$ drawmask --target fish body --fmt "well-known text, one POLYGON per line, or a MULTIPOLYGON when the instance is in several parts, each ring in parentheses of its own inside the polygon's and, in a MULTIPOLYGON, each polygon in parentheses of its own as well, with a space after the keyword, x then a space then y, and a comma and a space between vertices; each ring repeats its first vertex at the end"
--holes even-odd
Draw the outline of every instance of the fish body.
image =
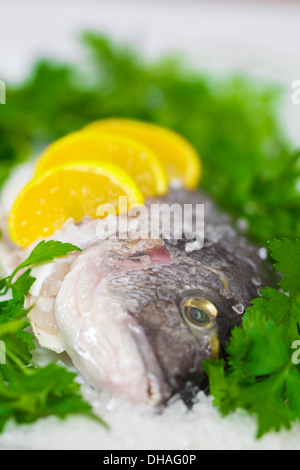
POLYGON ((247 242, 233 226, 228 216, 221 213, 210 199, 204 193, 181 190, 171 190, 168 195, 158 200, 148 201, 148 207, 154 203, 189 205, 204 204, 205 210, 204 243, 200 248, 195 241, 161 237, 157 239, 129 239, 109 238, 101 240, 97 237, 97 220, 85 220, 78 224, 68 223, 52 239, 73 243, 82 249, 82 253, 73 253, 65 258, 35 268, 32 273, 37 279, 27 299, 27 306, 33 306, 29 316, 34 331, 41 345, 57 352, 67 352, 74 364, 92 386, 124 397, 135 402, 148 402, 155 405, 167 402, 175 393, 186 393, 191 383, 202 388, 205 375, 201 365, 205 359, 219 357, 233 327, 241 325, 242 314, 250 302, 269 281, 264 264, 258 254, 258 249, 247 242))

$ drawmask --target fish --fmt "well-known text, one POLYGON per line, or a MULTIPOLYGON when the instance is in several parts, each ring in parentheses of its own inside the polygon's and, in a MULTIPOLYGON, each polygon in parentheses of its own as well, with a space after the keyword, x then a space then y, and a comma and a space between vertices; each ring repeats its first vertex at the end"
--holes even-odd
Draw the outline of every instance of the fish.
MULTIPOLYGON (((87 218, 76 224, 70 219, 51 239, 72 243, 81 248, 82 252, 74 252, 65 257, 34 268, 32 274, 36 279, 26 299, 26 308, 31 308, 28 316, 35 335, 41 346, 60 354, 66 352, 76 368, 91 386, 133 402, 141 402, 156 406, 164 406, 174 397, 181 397, 186 403, 190 402, 196 390, 207 389, 207 380, 202 364, 207 358, 216 359, 224 355, 224 348, 233 328, 241 325, 243 313, 262 288, 270 284, 269 272, 257 246, 250 243, 236 227, 229 216, 221 211, 205 192, 171 188, 166 196, 150 200, 146 204, 149 209, 156 203, 171 207, 175 202, 183 208, 187 205, 204 204, 204 241, 199 244, 200 236, 191 241, 184 236, 178 239, 173 233, 168 239, 162 234, 157 238, 113 238, 99 239, 96 232, 99 220, 87 218)), ((33 247, 29 247, 21 256, 26 257, 33 247)))

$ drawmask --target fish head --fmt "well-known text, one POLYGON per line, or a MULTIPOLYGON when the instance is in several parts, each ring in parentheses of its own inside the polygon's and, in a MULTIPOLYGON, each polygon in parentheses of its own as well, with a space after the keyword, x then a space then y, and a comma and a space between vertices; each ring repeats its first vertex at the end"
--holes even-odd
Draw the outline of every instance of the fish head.
MULTIPOLYGON (((148 401, 157 404, 164 402, 177 393, 188 396, 188 387, 198 385, 203 388, 206 379, 202 366, 204 360, 210 358, 214 359, 219 358, 233 324, 231 302, 219 292, 225 287, 218 272, 212 272, 196 260, 177 250, 165 248, 161 252, 165 250, 163 262, 150 265, 146 268, 115 272, 107 280, 107 309, 109 303, 123 310, 134 320, 131 333, 138 352, 144 364, 148 385, 148 401)), ((138 262, 138 257, 135 253, 135 262, 138 262)), ((144 249, 140 256, 145 256, 144 249)))
MULTIPOLYGON (((192 387, 206 388, 206 378, 202 364, 205 359, 221 357, 232 328, 241 325, 242 314, 253 298, 257 297, 258 286, 267 284, 260 277, 263 270, 256 248, 249 245, 244 238, 239 236, 228 221, 215 212, 210 202, 199 198, 199 194, 186 193, 175 196, 193 203, 199 200, 206 203, 206 238, 202 247, 190 249, 190 242, 184 239, 115 239, 99 240, 85 248, 78 256, 64 280, 55 302, 55 316, 63 347, 71 357, 75 365, 93 386, 138 402, 148 402, 155 405, 165 403, 177 393, 188 396, 192 387)), ((166 198, 172 198, 171 192, 166 198)))
POLYGON ((205 377, 202 366, 203 361, 208 358, 218 358, 227 339, 231 327, 237 321, 233 318, 236 314, 232 309, 232 301, 222 294, 225 282, 219 271, 203 264, 197 257, 190 255, 179 246, 174 247, 161 240, 134 241, 129 248, 127 242, 109 242, 110 246, 95 245, 80 255, 58 297, 56 314, 59 328, 66 341, 66 348, 76 365, 94 386, 101 389, 106 388, 133 401, 145 401, 155 405, 164 403, 177 393, 186 395, 191 384, 203 388, 205 377), (78 305, 80 320, 79 325, 74 330, 74 312, 71 327, 69 322, 65 323, 66 305, 60 301, 65 287, 69 300, 72 290, 70 282, 74 288, 77 282, 76 294, 82 301, 82 306, 78 305))

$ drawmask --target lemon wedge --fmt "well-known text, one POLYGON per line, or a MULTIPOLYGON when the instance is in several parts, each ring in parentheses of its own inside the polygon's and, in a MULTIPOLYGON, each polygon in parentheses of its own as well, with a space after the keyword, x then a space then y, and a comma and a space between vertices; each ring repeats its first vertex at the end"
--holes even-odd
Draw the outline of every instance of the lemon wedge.
POLYGON ((184 138, 172 130, 164 127, 144 122, 127 119, 111 118, 94 122, 86 126, 84 130, 88 132, 93 131, 99 134, 107 132, 136 139, 148 147, 158 156, 166 171, 170 186, 183 186, 189 189, 195 189, 199 184, 202 171, 200 156, 191 144, 184 138))
POLYGON ((85 215, 96 219, 97 208, 103 204, 111 204, 115 209, 117 216, 119 208, 119 199, 122 195, 127 197, 127 210, 133 205, 143 205, 144 197, 134 181, 128 174, 118 167, 107 163, 79 162, 74 164, 67 164, 56 167, 29 182, 21 192, 14 203, 9 219, 9 229, 11 240, 21 247, 26 247, 36 240, 53 235, 69 218, 73 218, 75 222, 82 220, 85 215))
POLYGON ((119 135, 111 135, 107 133, 98 134, 94 132, 75 132, 64 137, 56 141, 46 148, 39 158, 37 163, 35 176, 40 176, 47 171, 56 166, 63 164, 87 161, 96 163, 102 161, 116 165, 127 171, 136 183, 145 197, 149 197, 166 194, 167 190, 167 177, 163 166, 153 151, 148 148, 143 144, 130 138, 119 135))

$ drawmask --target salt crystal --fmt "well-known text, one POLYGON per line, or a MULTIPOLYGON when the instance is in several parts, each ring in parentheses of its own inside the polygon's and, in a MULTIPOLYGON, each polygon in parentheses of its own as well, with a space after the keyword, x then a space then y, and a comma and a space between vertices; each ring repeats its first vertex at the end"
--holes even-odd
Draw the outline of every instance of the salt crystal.
POLYGON ((245 309, 243 304, 240 303, 236 305, 231 308, 237 313, 241 315, 243 314, 245 309))

